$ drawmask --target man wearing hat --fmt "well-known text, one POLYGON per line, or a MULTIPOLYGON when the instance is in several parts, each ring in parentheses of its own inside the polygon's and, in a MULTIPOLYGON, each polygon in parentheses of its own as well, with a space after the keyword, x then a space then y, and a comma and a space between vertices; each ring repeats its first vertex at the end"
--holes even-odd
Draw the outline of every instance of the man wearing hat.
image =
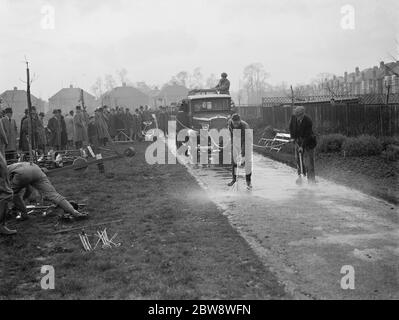
POLYGON ((8 141, 7 136, 3 127, 2 121, 0 121, 0 152, 5 158, 5 152, 6 146, 8 143, 8 141))
POLYGON ((315 182, 314 157, 314 150, 317 143, 316 138, 313 132, 312 121, 310 117, 305 114, 305 108, 302 106, 297 106, 294 110, 293 115, 291 118, 289 127, 290 131, 291 138, 295 140, 295 154, 297 162, 298 172, 299 176, 301 174, 300 161, 300 157, 302 154, 303 162, 303 174, 307 175, 308 182, 313 183, 315 182))
POLYGON ((60 150, 61 146, 61 131, 62 133, 61 123, 60 119, 58 115, 59 111, 55 108, 53 111, 53 117, 49 119, 47 127, 51 134, 51 139, 50 137, 49 145, 55 150, 60 150))
POLYGON ((83 142, 89 141, 88 140, 87 123, 84 114, 83 114, 81 106, 76 106, 76 112, 74 116, 74 122, 75 134, 74 138, 76 147, 78 149, 83 147, 83 142))
POLYGON ((73 121, 74 116, 74 112, 72 109, 64 118, 66 124, 67 138, 67 144, 69 148, 73 149, 74 147, 74 142, 73 144, 74 138, 74 119, 73 121))
POLYGON ((240 163, 245 169, 245 174, 247 187, 248 191, 252 189, 251 176, 252 178, 252 160, 253 134, 247 122, 241 120, 240 114, 234 113, 231 118, 228 125, 231 135, 232 169, 232 180, 227 186, 232 186, 236 183, 238 166, 240 163))
POLYGON ((12 108, 6 108, 5 111, 5 116, 1 120, 5 134, 6 134, 8 143, 6 144, 5 151, 5 156, 6 160, 16 159, 17 145, 17 138, 18 132, 16 123, 15 119, 12 118, 13 112, 12 108))
POLYGON ((229 90, 230 86, 230 82, 227 78, 227 75, 224 71, 221 75, 221 80, 220 78, 218 85, 213 89, 216 89, 221 94, 230 94, 229 90))

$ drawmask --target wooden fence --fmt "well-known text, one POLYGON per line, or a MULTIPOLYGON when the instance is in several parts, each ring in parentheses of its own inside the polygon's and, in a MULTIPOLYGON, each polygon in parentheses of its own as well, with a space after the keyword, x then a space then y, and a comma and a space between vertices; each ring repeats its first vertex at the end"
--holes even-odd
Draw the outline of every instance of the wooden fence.
MULTIPOLYGON (((295 102, 293 106, 302 105, 306 108, 306 113, 312 118, 315 132, 319 134, 340 133, 350 136, 356 136, 362 134, 370 134, 376 136, 390 136, 399 135, 399 103, 395 100, 391 104, 377 103, 371 100, 365 101, 358 98, 351 98, 346 100, 332 101, 321 101, 295 102)), ((271 126, 276 129, 287 131, 289 126, 289 122, 294 108, 291 104, 281 104, 281 101, 277 101, 275 105, 268 100, 263 106, 243 106, 239 107, 239 111, 243 118, 251 121, 255 120, 263 126, 271 126)))

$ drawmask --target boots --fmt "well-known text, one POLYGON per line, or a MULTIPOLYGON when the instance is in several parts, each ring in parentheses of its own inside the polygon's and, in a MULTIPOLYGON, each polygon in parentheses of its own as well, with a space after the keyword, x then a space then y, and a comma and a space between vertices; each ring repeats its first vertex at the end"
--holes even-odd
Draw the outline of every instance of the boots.
POLYGON ((229 187, 233 186, 236 182, 236 175, 233 175, 233 178, 231 182, 229 183, 228 184, 229 187))
POLYGON ((13 235, 17 233, 17 231, 16 230, 12 230, 8 229, 5 225, 0 224, 0 235, 13 235))
POLYGON ((248 191, 252 190, 251 175, 252 174, 248 174, 247 176, 246 174, 246 181, 247 189, 248 191))

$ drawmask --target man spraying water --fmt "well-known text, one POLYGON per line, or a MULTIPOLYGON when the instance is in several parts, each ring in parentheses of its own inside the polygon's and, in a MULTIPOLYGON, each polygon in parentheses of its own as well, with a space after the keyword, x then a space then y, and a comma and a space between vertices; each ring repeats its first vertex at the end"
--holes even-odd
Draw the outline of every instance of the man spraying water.
POLYGON ((238 164, 245 167, 245 174, 246 180, 247 190, 252 190, 252 184, 251 180, 252 174, 252 149, 253 133, 248 124, 248 123, 242 120, 239 114, 233 114, 229 122, 228 126, 231 134, 232 162, 232 180, 227 186, 233 186, 237 181, 237 174, 238 164))

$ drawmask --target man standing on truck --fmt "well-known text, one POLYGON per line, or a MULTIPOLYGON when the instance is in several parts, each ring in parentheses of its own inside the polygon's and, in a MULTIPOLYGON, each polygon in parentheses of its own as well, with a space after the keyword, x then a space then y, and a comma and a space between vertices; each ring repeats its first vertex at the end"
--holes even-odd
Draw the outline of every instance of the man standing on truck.
POLYGON ((220 79, 218 84, 217 85, 214 89, 216 89, 221 94, 230 94, 229 90, 230 86, 230 82, 227 78, 227 73, 223 72, 221 75, 221 79, 220 79))
POLYGON ((252 146, 253 134, 247 122, 242 120, 239 114, 235 113, 229 121, 228 126, 231 136, 232 167, 232 180, 227 186, 232 186, 236 183, 237 179, 237 173, 238 165, 245 166, 245 173, 247 188, 247 190, 252 190, 252 185, 251 181, 252 173, 252 146))

